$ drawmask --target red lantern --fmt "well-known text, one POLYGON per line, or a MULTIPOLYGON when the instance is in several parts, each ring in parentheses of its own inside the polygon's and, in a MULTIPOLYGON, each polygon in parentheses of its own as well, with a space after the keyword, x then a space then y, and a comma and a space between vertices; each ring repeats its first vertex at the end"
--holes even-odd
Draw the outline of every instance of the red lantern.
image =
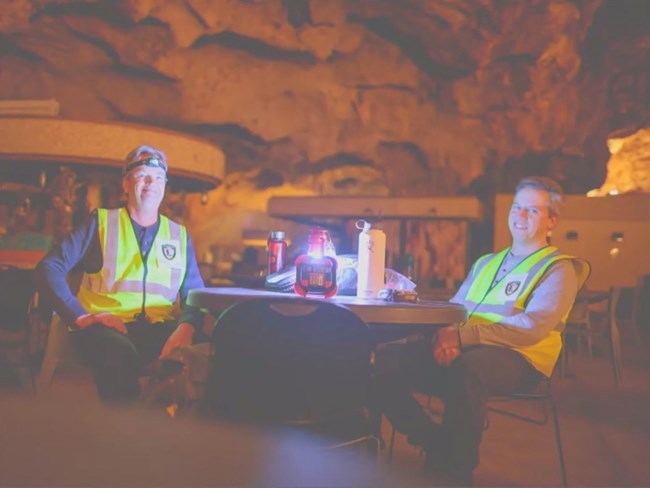
POLYGON ((336 294, 337 290, 336 276, 338 263, 336 257, 334 246, 326 229, 312 228, 308 240, 308 252, 297 257, 295 262, 296 270, 296 278, 294 286, 294 290, 298 295, 305 296, 309 294, 319 295, 330 297, 336 294))

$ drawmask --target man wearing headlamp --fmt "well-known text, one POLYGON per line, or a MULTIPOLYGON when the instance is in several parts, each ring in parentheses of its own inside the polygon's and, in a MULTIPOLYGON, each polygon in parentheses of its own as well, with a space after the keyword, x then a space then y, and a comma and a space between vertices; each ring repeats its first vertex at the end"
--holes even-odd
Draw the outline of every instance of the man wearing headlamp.
POLYGON ((196 260, 193 245, 185 227, 158 213, 165 191, 168 167, 165 153, 150 146, 143 145, 135 149, 126 157, 122 175, 122 187, 127 199, 126 206, 118 209, 98 209, 44 258, 36 269, 40 291, 70 328, 74 343, 80 356, 92 368, 100 397, 108 401, 132 401, 140 396, 139 377, 144 367, 157 358, 166 356, 175 347, 191 344, 202 324, 201 311, 184 305, 190 289, 204 287, 196 260), (75 297, 66 280, 67 274, 78 265, 83 272, 80 289, 75 297), (179 313, 176 303, 182 304, 179 313))

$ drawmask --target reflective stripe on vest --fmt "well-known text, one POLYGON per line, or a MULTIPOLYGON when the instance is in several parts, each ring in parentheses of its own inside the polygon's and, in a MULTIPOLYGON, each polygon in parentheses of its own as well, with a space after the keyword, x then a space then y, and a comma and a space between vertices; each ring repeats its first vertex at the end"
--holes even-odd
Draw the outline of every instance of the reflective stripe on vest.
MULTIPOLYGON (((123 208, 114 210, 98 209, 98 231, 103 260, 102 268, 96 273, 84 275, 78 297, 82 306, 91 313, 110 312, 129 322, 141 312, 144 290, 143 286, 144 268, 140 247, 127 211, 123 208)), ((187 236, 185 228, 161 215, 159 228, 147 258, 146 299, 146 315, 153 323, 173 318, 174 307, 186 270, 187 236), (167 249, 169 257, 164 253, 167 249)))
MULTIPOLYGON (((474 280, 463 303, 472 314, 464 326, 480 326, 499 322, 504 318, 518 314, 524 311, 530 295, 548 267, 553 263, 562 259, 571 259, 578 272, 578 282, 581 287, 588 275, 588 267, 581 266, 585 262, 571 256, 561 255, 556 247, 548 246, 522 261, 491 289, 490 288, 509 249, 482 257, 477 262, 472 273, 474 280), (511 279, 517 275, 525 275, 519 283, 511 279), (512 299, 507 298, 511 295, 512 299)), ((524 356, 534 367, 545 375, 550 376, 562 346, 561 335, 569 310, 548 336, 531 346, 512 348, 524 356)))

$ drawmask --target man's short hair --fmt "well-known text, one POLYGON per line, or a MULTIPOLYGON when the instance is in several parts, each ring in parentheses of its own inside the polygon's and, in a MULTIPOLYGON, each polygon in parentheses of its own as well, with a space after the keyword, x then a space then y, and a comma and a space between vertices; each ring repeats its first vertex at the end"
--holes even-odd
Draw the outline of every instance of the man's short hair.
POLYGON ((164 170, 166 174, 168 170, 167 158, 164 152, 148 145, 141 145, 133 150, 126 156, 122 172, 123 177, 127 175, 131 170, 139 166, 158 167, 164 170))
POLYGON ((515 190, 515 194, 525 188, 531 188, 548 192, 550 196, 549 214, 556 217, 560 215, 560 212, 564 204, 564 193, 560 185, 554 180, 548 177, 536 176, 531 176, 522 179, 518 184, 515 190))

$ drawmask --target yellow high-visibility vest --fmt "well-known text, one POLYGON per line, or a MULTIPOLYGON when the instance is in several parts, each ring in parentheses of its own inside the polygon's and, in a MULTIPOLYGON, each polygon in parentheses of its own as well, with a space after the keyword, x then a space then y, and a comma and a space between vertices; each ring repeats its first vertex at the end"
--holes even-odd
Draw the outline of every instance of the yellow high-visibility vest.
MULTIPOLYGON (((472 271, 474 279, 463 302, 471 314, 464 327, 487 325, 500 322, 504 318, 524 312, 530 294, 548 267, 553 263, 562 259, 572 259, 578 276, 579 290, 589 276, 590 266, 586 261, 572 256, 562 255, 554 246, 546 246, 522 261, 491 289, 494 279, 509 248, 497 253, 484 256, 478 260, 472 271)), ((535 368, 546 376, 550 376, 561 351, 562 345, 561 333, 570 311, 569 309, 562 318, 558 328, 537 343, 526 347, 511 347, 526 358, 535 368)))
POLYGON ((98 209, 98 231, 103 260, 102 268, 96 273, 85 274, 77 296, 82 306, 90 313, 110 312, 126 322, 134 321, 136 316, 141 313, 144 299, 146 317, 153 323, 173 319, 175 312, 174 306, 186 272, 187 252, 187 232, 185 227, 161 215, 158 231, 146 260, 146 267, 127 209, 123 208, 111 210, 98 209))

